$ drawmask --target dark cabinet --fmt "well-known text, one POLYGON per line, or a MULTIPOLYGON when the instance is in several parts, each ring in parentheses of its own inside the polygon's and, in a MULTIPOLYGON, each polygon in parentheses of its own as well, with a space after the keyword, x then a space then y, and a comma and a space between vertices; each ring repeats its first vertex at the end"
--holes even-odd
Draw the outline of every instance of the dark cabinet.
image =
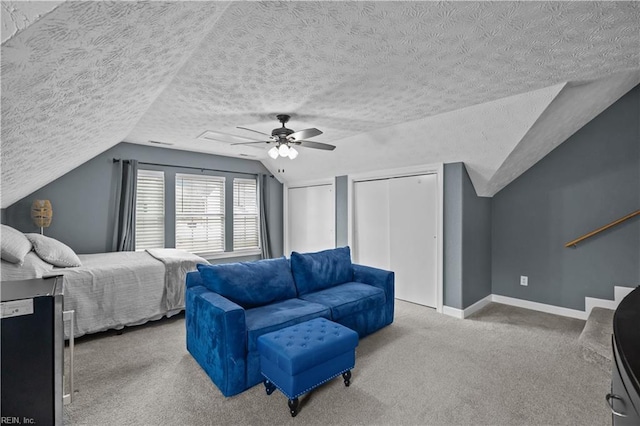
POLYGON ((61 425, 63 417, 63 385, 64 351, 62 283, 62 277, 20 281, 6 281, 1 283, 2 310, 1 327, 1 414, 4 423, 51 425, 61 425))
POLYGON ((611 392, 605 396, 612 413, 612 424, 616 426, 640 425, 640 363, 640 287, 627 295, 620 304, 614 315, 614 333, 612 338, 613 356, 611 392))

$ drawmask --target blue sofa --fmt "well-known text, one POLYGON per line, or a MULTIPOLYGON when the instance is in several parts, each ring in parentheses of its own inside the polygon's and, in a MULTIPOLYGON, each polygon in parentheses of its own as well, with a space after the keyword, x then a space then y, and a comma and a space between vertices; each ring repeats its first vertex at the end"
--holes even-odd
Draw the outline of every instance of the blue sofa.
POLYGON ((225 396, 235 395, 262 381, 256 340, 263 334, 319 317, 323 317, 355 330, 361 338, 392 323, 394 314, 394 273, 383 270, 351 263, 349 246, 313 253, 292 253, 290 261, 284 258, 216 265, 198 265, 198 271, 187 273, 186 284, 186 329, 187 349, 225 396))

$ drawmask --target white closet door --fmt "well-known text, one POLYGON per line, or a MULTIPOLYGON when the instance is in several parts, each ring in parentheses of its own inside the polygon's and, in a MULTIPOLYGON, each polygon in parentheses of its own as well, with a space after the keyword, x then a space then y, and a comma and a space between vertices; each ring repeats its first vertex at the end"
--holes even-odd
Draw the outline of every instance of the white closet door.
POLYGON ((390 258, 391 270, 395 271, 395 294, 396 298, 436 308, 437 302, 437 204, 437 178, 435 174, 389 179, 390 258))
POLYGON ((352 257, 356 263, 388 270, 390 269, 390 236, 389 201, 388 180, 376 180, 370 181, 354 182, 354 196, 353 213, 354 237, 352 257))
POLYGON ((289 250, 302 253, 318 251, 335 247, 335 199, 332 185, 319 185, 315 186, 288 188, 288 234, 289 250))

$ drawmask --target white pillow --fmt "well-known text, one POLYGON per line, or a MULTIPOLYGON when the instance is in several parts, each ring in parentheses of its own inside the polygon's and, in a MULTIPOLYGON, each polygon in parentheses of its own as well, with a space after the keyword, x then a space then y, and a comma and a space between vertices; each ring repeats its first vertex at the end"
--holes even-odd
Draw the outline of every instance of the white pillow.
POLYGON ((1 258, 8 262, 21 265, 24 261, 26 254, 30 252, 32 248, 32 244, 23 233, 13 228, 6 225, 1 225, 1 258))
POLYGON ((73 250, 62 242, 40 234, 31 233, 27 233, 26 236, 32 243, 35 251, 41 259, 55 266, 62 267, 72 267, 81 266, 81 261, 73 250))
POLYGON ((46 274, 50 273, 53 269, 54 266, 42 260, 35 252, 31 251, 25 257, 23 265, 14 264, 4 261, 1 262, 1 266, 0 273, 2 281, 16 281, 39 278, 46 274))

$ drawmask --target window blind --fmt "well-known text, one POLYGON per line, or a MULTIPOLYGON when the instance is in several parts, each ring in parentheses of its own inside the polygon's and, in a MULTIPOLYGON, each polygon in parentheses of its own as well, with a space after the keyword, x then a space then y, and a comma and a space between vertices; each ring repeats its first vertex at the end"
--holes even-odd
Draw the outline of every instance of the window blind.
POLYGON ((135 247, 137 251, 144 250, 150 248, 164 248, 164 172, 160 171, 146 170, 138 170, 137 175, 136 198, 136 216, 135 247))
POLYGON ((224 194, 225 178, 219 177, 202 175, 176 174, 176 248, 199 254, 215 253, 224 251, 225 246, 224 241, 225 237, 224 194))
POLYGON ((233 180, 233 244, 234 250, 253 248, 259 248, 259 212, 257 188, 257 183, 256 179, 246 179, 237 178, 233 180))

